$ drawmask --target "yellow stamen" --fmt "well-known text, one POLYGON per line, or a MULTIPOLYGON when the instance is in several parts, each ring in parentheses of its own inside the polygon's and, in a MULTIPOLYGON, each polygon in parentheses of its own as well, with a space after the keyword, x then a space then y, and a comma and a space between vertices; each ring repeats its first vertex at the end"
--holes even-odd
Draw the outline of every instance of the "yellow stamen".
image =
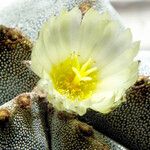
POLYGON ((81 72, 84 72, 91 63, 91 57, 86 63, 85 62, 81 68, 81 72))
POLYGON ((87 61, 83 63, 81 60, 79 62, 79 56, 74 53, 72 55, 65 60, 60 63, 59 63, 56 65, 54 65, 50 73, 54 85, 58 92, 72 100, 78 99, 79 100, 83 100, 90 97, 96 88, 98 80, 98 71, 97 67, 94 67, 94 64, 91 58, 87 60, 87 61))
POLYGON ((87 70, 85 75, 87 76, 88 75, 96 71, 97 71, 97 67, 93 67, 93 68, 87 70))

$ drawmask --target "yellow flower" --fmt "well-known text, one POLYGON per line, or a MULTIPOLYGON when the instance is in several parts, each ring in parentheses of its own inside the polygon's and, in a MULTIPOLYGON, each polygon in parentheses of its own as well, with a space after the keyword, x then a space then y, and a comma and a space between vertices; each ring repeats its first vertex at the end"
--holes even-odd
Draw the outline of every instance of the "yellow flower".
POLYGON ((91 8, 83 17, 79 9, 75 7, 70 11, 64 11, 58 16, 51 17, 43 26, 39 35, 39 37, 33 49, 32 56, 32 70, 42 79, 39 83, 48 94, 48 98, 55 108, 66 111, 75 112, 81 115, 86 113, 87 107, 102 113, 108 113, 111 109, 122 102, 121 98, 129 87, 134 84, 138 76, 138 62, 133 60, 139 49, 139 42, 132 43, 132 36, 129 29, 122 29, 117 21, 112 20, 108 13, 99 14, 97 11, 91 8))

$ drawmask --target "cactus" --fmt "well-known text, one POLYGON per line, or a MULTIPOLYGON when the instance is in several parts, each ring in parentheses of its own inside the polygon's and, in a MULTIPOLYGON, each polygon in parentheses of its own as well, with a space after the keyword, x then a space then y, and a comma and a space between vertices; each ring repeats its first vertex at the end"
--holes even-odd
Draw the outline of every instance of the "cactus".
POLYGON ((15 0, 14 4, 13 4, 2 11, 0 13, 0 22, 5 25, 7 26, 16 27, 20 29, 28 36, 33 40, 36 40, 39 30, 44 22, 51 16, 59 14, 61 10, 65 9, 69 10, 73 8, 75 6, 81 6, 82 4, 82 7, 86 5, 91 7, 91 6, 98 10, 101 13, 105 11, 111 12, 110 13, 113 19, 118 20, 119 15, 117 13, 110 4, 109 1, 110 0, 26 0, 22 1, 18 0, 15 0), (14 13, 9 13, 12 12, 14 13), (20 14, 22 15, 17 15, 20 14))
POLYGON ((150 127, 150 109, 149 105, 150 101, 150 80, 146 77, 140 77, 133 87, 129 88, 126 93, 126 99, 128 100, 110 113, 106 115, 94 112, 95 111, 89 110, 89 111, 86 115, 81 118, 81 120, 87 122, 93 126, 96 129, 106 135, 117 141, 123 145, 130 149, 146 150, 150 149, 150 143, 149 145, 150 139, 150 133, 149 135, 150 127))
POLYGON ((36 92, 29 93, 24 93, 18 96, 17 97, 1 106, 0 107, 0 149, 11 150, 31 149, 46 150, 50 149, 55 150, 72 150, 74 149, 79 150, 83 149, 84 150, 102 150, 117 149, 124 150, 124 148, 115 142, 104 136, 100 133, 96 131, 90 126, 85 123, 79 121, 75 115, 64 112, 58 112, 50 105, 48 103, 45 96, 36 92))
POLYGON ((26 37, 22 35, 22 33, 15 29, 9 28, 6 27, 1 25, 0 28, 0 104, 4 104, 6 102, 10 100, 19 94, 24 92, 28 92, 31 91, 36 84, 38 80, 38 77, 30 70, 29 70, 23 62, 30 59, 32 44, 32 42, 26 37))
POLYGON ((0 121, 0 147, 1 149, 10 150, 15 150, 20 149, 18 150, 25 149, 48 149, 48 142, 47 142, 45 134, 46 130, 46 126, 44 116, 44 109, 40 110, 43 105, 38 105, 42 102, 37 103, 34 99, 38 99, 35 96, 32 101, 31 100, 31 94, 22 94, 9 102, 1 106, 0 111, 0 116, 1 120, 0 121))
MULTIPOLYGON (((94 149, 99 150, 104 149, 121 150, 125 150, 125 147, 132 149, 149 149, 149 116, 149 108, 148 104, 150 99, 149 96, 150 88, 149 83, 149 79, 141 79, 132 87, 126 93, 127 102, 123 104, 109 114, 103 115, 90 110, 86 115, 81 118, 75 115, 64 112, 59 112, 52 107, 47 101, 46 96, 38 90, 31 91, 37 83, 38 78, 23 62, 30 60, 31 49, 32 47, 32 42, 15 29, 7 28, 3 26, 0 26, 0 70, 2 70, 0 73, 0 123, 0 149, 9 150, 27 149, 46 150, 50 149, 55 150, 92 150, 94 149), (115 140, 125 146, 124 147, 112 140, 115 140), (138 116, 134 113, 138 112, 138 116), (29 93, 22 93, 24 92, 31 92, 29 93)), ((70 9, 76 5, 79 5, 83 13, 84 14, 89 7, 93 7, 100 12, 106 10, 110 12, 113 19, 118 19, 118 16, 107 0, 60 0, 56 1, 42 0, 25 0, 23 5, 19 0, 17 0, 13 7, 12 6, 0 13, 0 20, 3 24, 15 27, 19 27, 25 33, 34 41, 38 34, 39 29, 45 20, 54 14, 58 14, 62 8, 70 9)))

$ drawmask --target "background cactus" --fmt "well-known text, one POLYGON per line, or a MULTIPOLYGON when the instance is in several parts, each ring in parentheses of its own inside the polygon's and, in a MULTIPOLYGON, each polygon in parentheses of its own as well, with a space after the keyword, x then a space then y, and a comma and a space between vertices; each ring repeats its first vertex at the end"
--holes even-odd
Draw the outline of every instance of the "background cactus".
POLYGON ((0 104, 4 104, 6 102, 10 100, 19 94, 24 92, 28 92, 31 91, 36 84, 38 80, 38 77, 30 70, 27 67, 23 61, 28 60, 30 59, 32 44, 32 42, 26 37, 21 34, 18 30, 6 27, 1 25, 0 28, 0 104))
POLYGON ((43 102, 40 102, 36 101, 37 97, 30 94, 22 94, 13 100, 1 106, 0 111, 1 120, 0 127, 0 148, 4 150, 30 150, 28 149, 36 150, 34 149, 44 150, 48 149, 48 143, 47 139, 45 135, 46 130, 45 117, 45 109, 40 108, 44 106, 39 104, 43 102), (5 112, 9 112, 9 116, 5 117, 5 112), (31 96, 34 97, 31 102, 31 96))
POLYGON ((115 19, 118 20, 119 15, 116 12, 111 5, 110 6, 109 0, 26 0, 22 1, 18 0, 15 0, 15 3, 10 6, 6 7, 8 8, 0 12, 0 22, 4 25, 12 27, 16 27, 20 29, 24 33, 28 36, 33 40, 35 40, 37 38, 39 29, 40 29, 42 24, 51 16, 59 14, 62 9, 66 9, 69 10, 73 8, 75 6, 79 6, 83 4, 83 3, 87 3, 91 6, 93 7, 100 12, 106 11, 110 12, 111 16, 115 19), (12 12, 14 13, 9 13, 12 12))
POLYGON ((93 111, 91 110, 83 117, 80 119, 86 122, 87 122, 93 126, 93 127, 99 131, 115 140, 124 145, 130 149, 133 149, 146 150, 150 149, 150 132, 149 134, 150 128, 150 80, 146 77, 141 77, 134 86, 128 89, 126 93, 126 97, 127 101, 121 105, 116 109, 110 113, 106 115, 101 114, 93 111))
MULTIPOLYGON (((79 150, 108 149, 121 150, 126 149, 107 137, 102 135, 100 132, 123 144, 130 149, 149 149, 150 137, 149 131, 146 135, 146 133, 149 129, 150 124, 149 119, 149 104, 150 98, 149 91, 150 93, 149 79, 142 80, 128 90, 126 96, 128 101, 108 115, 102 115, 92 111, 90 111, 83 117, 79 119, 73 115, 62 112, 58 112, 48 105, 46 98, 35 90, 34 92, 21 94, 22 92, 31 91, 38 80, 38 77, 33 74, 22 62, 22 61, 30 59, 32 44, 29 40, 16 30, 0 26, 0 69, 2 70, 0 73, 0 130, 0 148, 5 150, 28 149, 36 149, 44 150, 49 149, 60 150, 71 149, 79 150), (9 101, 9 100, 18 95, 22 94, 10 101, 9 101), (93 125, 94 129, 90 126, 88 124, 93 125), (18 78, 18 73, 20 74, 20 78, 18 78), (137 119, 137 121, 133 121, 132 119, 137 119), (141 129, 137 130, 136 126, 141 129), (135 127, 137 132, 134 131, 135 127), (7 100, 8 102, 4 104, 7 100)), ((45 20, 51 16, 59 13, 62 8, 70 9, 76 5, 81 6, 81 4, 85 3, 101 12, 105 10, 109 11, 114 19, 118 19, 118 16, 107 0, 34 0, 24 0, 23 2, 16 0, 15 4, 7 9, 0 12, 0 22, 7 26, 20 28, 23 33, 25 33, 34 41, 38 34, 39 29, 45 20)))
POLYGON ((0 148, 6 150, 25 150, 23 149, 32 150, 46 150, 50 149, 55 150, 72 150, 74 149, 79 150, 83 149, 84 150, 107 150, 111 149, 126 150, 123 147, 96 131, 90 126, 85 123, 80 122, 73 114, 69 114, 64 112, 58 112, 51 107, 48 103, 45 96, 34 92, 30 93, 25 93, 18 96, 12 100, 1 106, 0 107, 0 148))

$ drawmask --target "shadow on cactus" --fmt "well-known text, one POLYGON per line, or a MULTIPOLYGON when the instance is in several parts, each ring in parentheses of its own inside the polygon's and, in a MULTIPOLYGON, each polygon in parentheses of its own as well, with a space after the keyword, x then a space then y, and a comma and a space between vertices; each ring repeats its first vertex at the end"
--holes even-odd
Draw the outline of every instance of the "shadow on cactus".
POLYGON ((31 42, 19 32, 15 29, 7 28, 1 25, 0 32, 0 66, 2 69, 0 76, 2 80, 0 82, 2 88, 0 112, 0 149, 16 149, 63 150, 115 150, 136 149, 138 150, 149 149, 149 119, 150 113, 149 109, 150 91, 150 81, 148 77, 143 77, 138 80, 138 61, 134 59, 139 49, 139 42, 132 42, 132 36, 129 29, 122 29, 120 23, 114 20, 108 12, 100 14, 98 11, 91 8, 92 3, 83 3, 79 8, 75 7, 68 11, 62 11, 58 16, 51 17, 42 27, 38 38, 33 47, 31 42), (31 52, 32 47, 31 65, 27 66, 30 59, 31 52), (39 78, 38 87, 34 88, 39 78), (35 71, 35 75, 31 70, 35 71))

